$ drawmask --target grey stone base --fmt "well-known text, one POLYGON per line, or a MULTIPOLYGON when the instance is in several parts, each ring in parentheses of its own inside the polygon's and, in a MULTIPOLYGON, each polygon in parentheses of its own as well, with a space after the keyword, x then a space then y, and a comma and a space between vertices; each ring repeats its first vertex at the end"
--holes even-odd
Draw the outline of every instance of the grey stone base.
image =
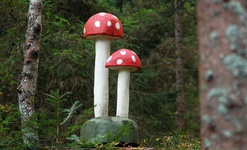
POLYGON ((81 129, 81 137, 82 137, 88 140, 88 142, 99 143, 107 143, 114 142, 118 141, 120 145, 118 146, 127 146, 129 145, 134 146, 138 146, 139 140, 138 126, 137 125, 133 120, 127 118, 117 117, 99 117, 91 119, 85 123, 81 129))

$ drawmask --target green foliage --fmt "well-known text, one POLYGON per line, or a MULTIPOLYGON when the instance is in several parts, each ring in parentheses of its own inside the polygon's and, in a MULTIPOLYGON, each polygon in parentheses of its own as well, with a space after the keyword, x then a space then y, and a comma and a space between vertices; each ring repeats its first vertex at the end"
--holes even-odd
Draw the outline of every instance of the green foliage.
POLYGON ((21 130, 15 130, 18 129, 20 126, 21 128, 20 118, 20 114, 16 106, 9 104, 1 105, 0 103, 0 149, 6 150, 11 149, 24 149, 25 147, 25 145, 23 143, 21 130))
POLYGON ((96 137, 94 141, 88 141, 87 139, 80 137, 74 134, 69 137, 66 138, 72 141, 72 142, 70 145, 71 147, 76 148, 89 148, 106 149, 115 149, 115 148, 120 146, 121 147, 125 144, 126 147, 129 143, 124 143, 120 143, 120 138, 129 134, 133 127, 133 126, 130 122, 129 124, 123 125, 120 128, 120 129, 117 134, 108 133, 102 136, 100 136, 96 137), (98 141, 102 141, 102 139, 107 139, 108 143, 101 143, 98 141))
POLYGON ((68 121, 72 116, 75 111, 80 107, 83 105, 79 103, 81 102, 77 101, 72 105, 73 106, 69 109, 64 109, 63 112, 67 114, 67 116, 62 123, 59 124, 62 125, 68 121))
POLYGON ((27 124, 28 126, 37 131, 38 131, 39 135, 40 145, 36 144, 37 145, 23 145, 22 134, 20 119, 20 114, 16 106, 8 105, 0 105, 0 123, 1 121, 0 128, 0 149, 8 149, 8 147, 11 149, 28 149, 47 148, 51 149, 56 148, 65 147, 69 145, 69 141, 66 141, 66 137, 68 137, 72 134, 78 132, 82 125, 86 121, 85 117, 92 114, 92 109, 84 110, 84 114, 78 114, 77 111, 83 105, 78 101, 75 102, 70 109, 63 109, 62 106, 65 102, 71 93, 67 92, 61 95, 58 90, 50 92, 50 94, 46 94, 49 105, 53 105, 53 109, 49 110, 45 110, 40 113, 35 113, 27 124), (39 122, 32 120, 38 118, 39 122), (73 124, 70 123, 71 120, 73 120, 73 124), (16 128, 20 128, 20 130, 16 130, 16 128))
POLYGON ((198 138, 198 133, 200 133, 200 125, 199 102, 198 100, 199 98, 197 89, 194 87, 189 87, 185 89, 186 95, 185 93, 186 103, 186 109, 187 111, 185 116, 185 120, 187 128, 188 138, 198 138))
POLYGON ((58 148, 62 146, 65 146, 66 142, 66 137, 73 133, 78 132, 85 120, 84 117, 89 114, 92 113, 92 110, 86 110, 85 109, 84 114, 78 114, 77 112, 80 107, 82 107, 82 105, 79 101, 75 101, 72 106, 68 109, 69 108, 64 108, 64 105, 69 97, 70 97, 72 93, 70 92, 65 92, 64 94, 60 94, 59 90, 55 90, 57 91, 51 91, 50 94, 46 94, 47 98, 47 102, 49 102, 49 105, 53 106, 52 109, 48 110, 44 110, 44 112, 40 114, 39 119, 39 133, 42 143, 42 145, 48 145, 52 147, 50 148, 58 148), (73 124, 71 124, 72 119, 73 120, 73 124))
POLYGON ((166 135, 161 137, 158 137, 150 139, 149 140, 145 139, 142 142, 142 146, 147 146, 145 145, 151 146, 158 150, 200 150, 201 148, 201 142, 198 140, 193 138, 188 140, 187 136, 184 134, 183 133, 179 134, 174 132, 171 132, 166 135))

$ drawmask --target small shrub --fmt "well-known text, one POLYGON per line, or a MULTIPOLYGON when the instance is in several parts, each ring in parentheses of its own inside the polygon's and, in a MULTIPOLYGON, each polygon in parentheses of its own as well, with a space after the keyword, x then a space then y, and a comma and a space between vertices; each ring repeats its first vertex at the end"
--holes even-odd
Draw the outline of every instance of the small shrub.
POLYGON ((21 125, 20 119, 20 115, 17 107, 13 105, 9 104, 0 104, 0 148, 1 150, 16 149, 24 149, 25 145, 23 143, 22 136, 22 132, 19 128, 21 125))

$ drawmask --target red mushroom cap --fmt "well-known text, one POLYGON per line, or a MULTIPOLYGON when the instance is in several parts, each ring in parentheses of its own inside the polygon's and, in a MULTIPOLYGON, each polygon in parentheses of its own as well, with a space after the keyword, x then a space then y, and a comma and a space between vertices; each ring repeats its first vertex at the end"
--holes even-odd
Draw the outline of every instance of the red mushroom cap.
POLYGON ((125 70, 127 69, 131 71, 134 71, 140 68, 141 68, 141 61, 140 59, 135 52, 132 51, 127 49, 120 49, 112 54, 108 59, 106 64, 105 67, 108 68, 115 70, 125 70))
POLYGON ((90 39, 96 39, 104 37, 104 38, 113 39, 118 39, 123 37, 124 36, 122 24, 119 19, 115 16, 111 14, 103 12, 99 12, 101 13, 98 13, 89 18, 84 27, 84 37, 90 39))

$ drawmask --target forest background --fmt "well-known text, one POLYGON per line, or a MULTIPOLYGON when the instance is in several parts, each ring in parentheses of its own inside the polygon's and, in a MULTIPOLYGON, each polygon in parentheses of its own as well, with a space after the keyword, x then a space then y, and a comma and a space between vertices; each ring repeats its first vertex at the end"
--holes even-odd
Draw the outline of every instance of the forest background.
MULTIPOLYGON (((118 17, 122 22, 124 29, 124 38, 112 42, 111 53, 121 48, 127 48, 136 52, 142 61, 143 68, 137 72, 131 73, 130 92, 130 118, 138 123, 141 133, 141 139, 148 141, 150 146, 154 146, 160 137, 171 135, 175 136, 178 132, 176 121, 177 116, 176 103, 176 95, 179 91, 176 90, 175 66, 177 57, 175 52, 174 21, 174 14, 178 10, 174 8, 174 0, 86 0, 45 0, 44 5, 42 25, 43 28, 41 40, 40 58, 37 90, 35 102, 35 106, 37 114, 38 123, 31 126, 37 126, 41 142, 45 145, 62 144, 66 143, 67 137, 74 133, 80 133, 76 129, 87 120, 93 117, 92 106, 93 108, 93 85, 94 63, 94 42, 83 38, 83 27, 88 18, 99 12, 108 12, 118 17), (58 122, 62 122, 66 116, 63 112, 64 109, 68 109, 78 100, 82 105, 64 126, 60 126, 58 122), (66 134, 61 132, 74 124, 79 125, 70 130, 66 134), (61 131, 58 136, 57 130, 58 125, 61 131)), ((0 2, 0 49, 1 53, 0 58, 0 109, 1 125, 0 147, 4 145, 10 145, 18 147, 22 147, 21 132, 21 120, 19 115, 17 93, 16 88, 18 87, 23 64, 23 51, 27 26, 27 13, 29 4, 29 0, 4 0, 0 2)), ((183 37, 183 52, 182 56, 184 65, 185 117, 186 129, 183 134, 188 139, 198 139, 200 131, 199 116, 198 75, 198 54, 197 25, 195 7, 195 0, 188 0, 182 2, 181 7, 183 15, 182 19, 183 37)), ((117 71, 110 71, 109 84, 110 110, 108 115, 115 116, 116 104, 117 71)))

